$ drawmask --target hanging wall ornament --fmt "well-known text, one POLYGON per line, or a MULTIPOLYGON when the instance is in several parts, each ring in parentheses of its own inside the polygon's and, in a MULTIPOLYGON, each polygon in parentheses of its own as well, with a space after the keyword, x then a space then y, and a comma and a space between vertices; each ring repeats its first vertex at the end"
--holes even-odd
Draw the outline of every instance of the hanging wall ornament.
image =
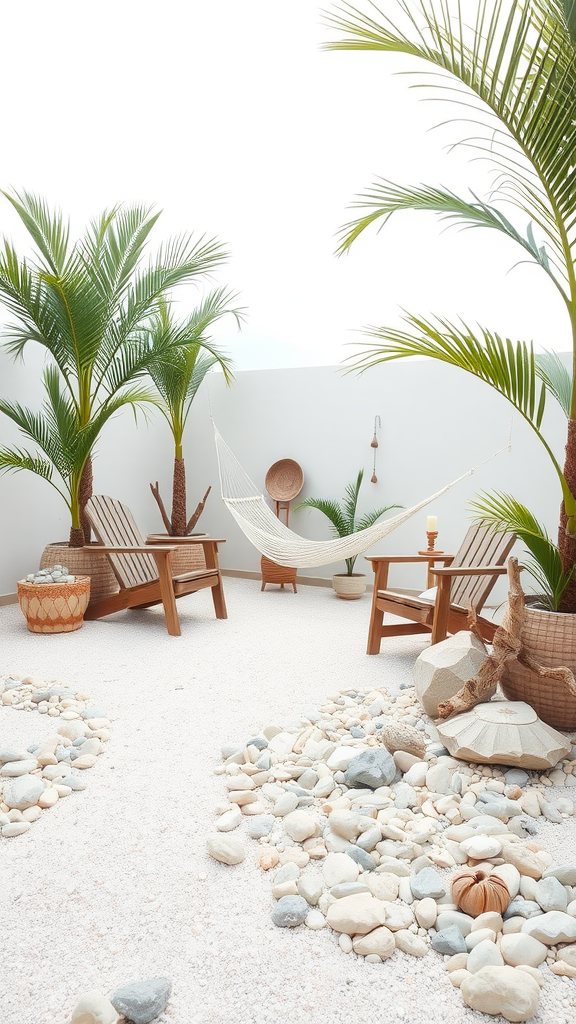
POLYGON ((374 421, 374 432, 370 447, 373 449, 373 473, 371 479, 372 484, 377 482, 376 467, 376 449, 378 448, 379 444, 377 436, 377 426, 381 429, 381 421, 380 416, 376 415, 374 421))

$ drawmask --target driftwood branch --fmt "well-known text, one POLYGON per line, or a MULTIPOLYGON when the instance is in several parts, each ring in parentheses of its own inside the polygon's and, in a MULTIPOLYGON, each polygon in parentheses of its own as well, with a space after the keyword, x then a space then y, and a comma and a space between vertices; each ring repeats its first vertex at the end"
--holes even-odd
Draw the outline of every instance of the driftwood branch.
POLYGON ((154 486, 151 482, 150 485, 150 489, 158 505, 165 528, 169 536, 174 536, 171 522, 166 512, 159 490, 158 480, 154 486))
MULTIPOLYGON (((551 668, 543 666, 523 648, 522 634, 525 618, 525 599, 520 582, 520 572, 517 559, 511 556, 507 564, 509 583, 507 629, 502 625, 496 630, 493 640, 493 650, 483 663, 476 677, 467 681, 460 691, 450 700, 439 705, 438 710, 440 718, 447 718, 450 714, 466 712, 484 699, 489 690, 493 690, 500 680, 506 663, 514 659, 541 678, 554 679, 564 685, 572 695, 576 697, 576 683, 573 673, 566 667, 551 668)), ((469 616, 470 629, 476 636, 475 623, 475 612, 469 616)))
POLYGON ((198 521, 204 509, 206 501, 211 490, 211 484, 207 490, 202 500, 198 504, 186 527, 186 535, 189 535, 198 521))

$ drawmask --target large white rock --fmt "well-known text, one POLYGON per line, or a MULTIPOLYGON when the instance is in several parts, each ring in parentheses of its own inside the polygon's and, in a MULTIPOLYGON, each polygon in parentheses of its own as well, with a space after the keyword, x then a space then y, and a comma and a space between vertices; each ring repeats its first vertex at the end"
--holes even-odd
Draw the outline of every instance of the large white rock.
POLYGON ((120 1018, 111 1002, 101 993, 97 990, 91 990, 81 997, 73 1012, 70 1024, 117 1024, 120 1018))
POLYGON ((327 921, 331 928, 338 932, 344 932, 349 935, 364 935, 383 925, 385 920, 385 904, 371 895, 362 893, 341 898, 330 906, 327 913, 327 921))
POLYGON ((546 945, 526 933, 520 932, 502 936, 500 944, 501 953, 506 963, 511 966, 516 967, 520 965, 526 965, 536 968, 545 960, 549 950, 546 945))
POLYGON ((558 911, 551 911, 526 921, 521 930, 548 946, 556 945, 560 942, 572 943, 576 941, 576 919, 565 913, 558 911))
POLYGON ((378 927, 365 936, 356 936, 353 941, 353 949, 357 954, 364 955, 377 954, 383 959, 391 956, 395 949, 396 945, 393 933, 387 927, 378 927))
POLYGON ((325 882, 329 888, 338 884, 349 882, 355 882, 359 874, 359 867, 357 863, 345 853, 339 852, 330 852, 324 860, 322 869, 325 882))
POLYGON ((309 838, 313 837, 317 831, 317 824, 314 818, 304 810, 295 810, 284 817, 283 822, 284 829, 288 836, 297 842, 302 842, 309 838))
POLYGON ((511 1022, 522 1022, 528 1020, 538 1010, 540 991, 539 984, 525 972, 520 972, 509 966, 486 966, 476 973, 464 979, 460 988, 465 1004, 476 1010, 495 1016, 500 1014, 511 1022))
MULTIPOLYGON (((466 681, 476 676, 486 656, 486 652, 482 644, 470 631, 461 631, 443 641, 428 648, 419 655, 414 666, 413 673, 416 694, 428 715, 433 718, 438 718, 438 705, 453 697, 462 687, 466 681)), ((485 694, 487 699, 494 694, 495 688, 485 694)))
POLYGON ((472 948, 469 954, 466 968, 471 974, 475 974, 479 971, 487 966, 504 966, 504 961, 502 955, 495 943, 488 939, 484 939, 472 948))
POLYGON ((222 863, 229 865, 234 865, 242 862, 245 858, 246 854, 244 846, 240 839, 224 834, 214 834, 208 836, 206 842, 207 852, 215 859, 222 863))

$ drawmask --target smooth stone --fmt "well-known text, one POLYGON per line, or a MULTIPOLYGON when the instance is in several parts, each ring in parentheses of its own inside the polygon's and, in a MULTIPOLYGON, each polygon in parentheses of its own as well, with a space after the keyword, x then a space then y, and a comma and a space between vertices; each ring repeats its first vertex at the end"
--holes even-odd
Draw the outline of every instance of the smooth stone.
POLYGON ((426 787, 430 792, 448 795, 451 791, 451 780, 452 776, 450 770, 444 764, 436 764, 429 768, 426 774, 426 787))
POLYGON ((532 851, 517 844, 504 844, 501 854, 506 863, 510 863, 517 868, 521 875, 527 875, 536 879, 541 879, 544 870, 540 862, 532 851))
POLYGON ((489 928, 497 934, 502 931, 503 925, 503 921, 502 916, 498 913, 493 911, 489 911, 481 914, 473 920, 471 931, 476 931, 485 928, 489 928))
POLYGON ((340 948, 344 953, 348 954, 353 951, 353 943, 351 937, 345 933, 341 933, 338 938, 338 943, 340 948))
POLYGON ((289 895, 281 898, 277 903, 273 910, 271 915, 273 923, 278 927, 289 928, 297 927, 305 921, 310 909, 308 902, 301 896, 293 895, 289 895))
POLYGON ((547 946, 533 937, 522 932, 502 935, 500 943, 500 948, 505 961, 509 965, 515 967, 521 964, 530 966, 535 968, 545 961, 548 954, 547 946))
POLYGON ((93 767, 96 763, 97 759, 97 755, 93 754, 82 754, 74 760, 74 767, 80 769, 88 769, 93 767))
POLYGON ((470 951, 483 941, 488 940, 493 943, 495 943, 497 937, 495 932, 491 929, 487 928, 483 928, 476 931, 470 931, 468 935, 465 938, 467 950, 470 951))
POLYGON ((456 927, 465 938, 472 930, 474 919, 470 916, 459 911, 443 911, 440 905, 436 924, 437 930, 443 930, 450 927, 456 927))
POLYGON ((560 942, 574 942, 576 938, 576 919, 565 913, 558 911, 552 911, 526 921, 523 927, 522 931, 532 936, 547 945, 556 945, 560 942))
POLYGON ((549 877, 540 879, 536 884, 534 898, 544 912, 557 911, 566 912, 568 901, 568 895, 565 887, 554 875, 549 877))
POLYGON ((0 748, 0 764, 3 764, 18 761, 24 761, 28 760, 30 756, 30 752, 26 750, 21 750, 14 748, 2 747, 4 748, 0 748))
POLYGON ((385 916, 385 906, 380 900, 376 899, 370 894, 359 894, 345 897, 338 900, 329 907, 327 914, 327 922, 335 931, 344 932, 350 935, 363 935, 384 924, 385 916))
POLYGON ((520 769, 516 769, 512 768, 505 772, 505 780, 507 785, 516 785, 522 788, 528 783, 529 779, 528 773, 520 769))
POLYGON ((3 797, 4 803, 11 809, 23 810, 36 804, 44 790, 44 786, 41 780, 35 776, 28 774, 15 779, 9 782, 6 786, 3 797))
POLYGON ((242 814, 239 806, 234 806, 219 817, 215 826, 218 831, 225 832, 231 831, 238 827, 242 819, 242 814))
POLYGON ((245 858, 246 854, 243 843, 240 839, 224 834, 208 835, 206 842, 206 847, 208 852, 213 858, 222 863, 229 865, 234 865, 242 862, 245 858))
POLYGON ((502 845, 495 837, 480 835, 476 835, 471 838, 464 841, 459 846, 467 856, 473 860, 486 860, 494 857, 498 857, 502 849, 502 845))
POLYGON ((502 955, 497 946, 490 939, 484 939, 473 947, 469 954, 466 969, 473 975, 483 968, 489 966, 504 966, 504 961, 502 955))
POLYGON ((370 828, 365 832, 359 835, 355 844, 362 849, 369 853, 373 851, 382 839, 382 832, 379 826, 375 826, 370 828))
POLYGON ((414 924, 414 916, 411 908, 400 903, 388 903, 385 908, 385 925, 392 931, 407 929, 414 924))
POLYGON ((476 806, 485 814, 496 817, 506 823, 512 817, 521 815, 523 809, 518 801, 509 800, 508 798, 489 792, 485 791, 478 794, 478 800, 476 806))
POLYGON ((82 791, 87 788, 88 784, 84 779, 78 776, 64 776, 62 779, 62 784, 68 787, 74 791, 82 791))
POLYGON ((313 909, 308 912, 304 922, 307 927, 312 930, 319 930, 325 928, 327 923, 325 917, 319 910, 313 909))
POLYGON ((298 894, 302 896, 311 906, 315 906, 324 890, 324 886, 320 877, 309 872, 300 876, 297 882, 298 894))
POLYGON ((534 901, 526 900, 521 896, 517 896, 511 902, 503 915, 504 921, 517 916, 527 919, 542 915, 542 911, 539 905, 534 901))
POLYGON ((445 929, 438 930, 432 938, 432 947, 441 954, 451 956, 457 953, 463 953, 467 952, 466 942, 460 930, 456 926, 452 926, 445 929))
POLYGON ((404 782, 408 783, 412 787, 416 786, 421 787, 425 785, 428 766, 427 762, 421 761, 414 763, 404 775, 404 782))
POLYGON ((331 887, 329 891, 331 896, 338 899, 361 893, 369 893, 370 890, 364 882, 344 882, 331 887))
POLYGON ((571 966, 576 967, 576 945, 570 945, 559 950, 557 954, 557 958, 562 960, 567 963, 571 966))
POLYGON ((564 865, 560 866, 547 868, 543 873, 543 878, 547 878, 552 876, 559 880, 563 885, 576 886, 576 865, 564 865))
POLYGON ((358 754, 349 764, 345 772, 345 781, 348 786, 364 785, 376 790, 379 786, 386 786, 391 784, 396 774, 396 765, 390 753, 383 749, 370 749, 358 754))
POLYGON ((297 842, 302 842, 313 836, 317 833, 317 824, 315 819, 308 813, 302 810, 294 810, 283 818, 283 824, 284 830, 289 837, 297 842))
POLYGON ((289 863, 282 865, 274 875, 274 884, 280 884, 289 881, 294 881, 298 879, 300 875, 300 868, 294 863, 289 863))
POLYGON ((312 791, 319 780, 317 772, 309 768, 304 771, 298 778, 298 783, 300 787, 308 791, 312 791))
POLYGON ((295 811, 298 805, 299 798, 295 793, 285 792, 275 801, 272 811, 273 815, 283 817, 295 811))
POLYGON ((424 957, 428 951, 428 946, 423 939, 406 929, 402 929, 394 932, 395 945, 401 952, 419 958, 424 957))
POLYGON ((427 897, 431 897, 436 899, 442 897, 446 894, 446 889, 442 880, 436 871, 432 868, 425 868, 411 878, 410 882, 412 893, 416 899, 423 899, 427 897))
POLYGON ((434 899, 430 897, 426 897, 418 902, 414 910, 415 916, 419 926, 427 930, 435 926, 437 917, 437 905, 434 899))
POLYGON ((452 956, 445 963, 445 968, 447 972, 451 972, 457 970, 466 968, 468 954, 466 951, 452 956))
POLYGON ((355 845, 353 845, 347 850, 345 855, 349 857, 358 864, 362 871, 367 872, 374 870, 377 866, 376 862, 372 856, 361 848, 355 845))
POLYGON ((397 767, 401 772, 406 773, 416 764, 420 763, 420 758, 416 757, 416 756, 405 751, 398 750, 394 752, 392 756, 397 767))
POLYGON ((404 781, 398 783, 393 786, 394 803, 397 810, 418 807, 418 797, 414 789, 404 781))
POLYGON ((28 759, 26 760, 19 760, 5 763, 0 770, 0 776, 8 778, 16 778, 34 771, 38 766, 38 761, 35 759, 28 759))
POLYGON ((553 823, 561 823, 563 820, 562 815, 555 805, 548 801, 544 800, 541 805, 541 809, 542 813, 547 820, 553 823))
POLYGON ((540 989, 536 981, 524 972, 518 974, 514 968, 507 966, 487 966, 464 980, 460 988, 465 1004, 473 1009, 495 1016, 500 1014, 511 1022, 524 1022, 534 1015, 539 1005, 540 989))
POLYGON ((389 872, 370 873, 363 879, 374 897, 385 902, 392 902, 398 897, 399 891, 399 877, 389 872))
POLYGON ((382 926, 376 928, 366 935, 362 936, 356 936, 353 940, 353 949, 357 954, 366 956, 368 955, 377 954, 381 959, 385 959, 392 955, 396 947, 394 936, 387 927, 382 926))
POLYGON ((330 888, 335 885, 347 882, 356 882, 359 874, 359 866, 345 853, 332 852, 328 854, 323 864, 322 869, 323 876, 327 886, 330 888))
POLYGON ((333 810, 328 817, 328 822, 330 830, 350 842, 354 842, 362 831, 363 827, 367 820, 361 815, 352 811, 344 810, 333 810))
POLYGON ((23 820, 25 821, 17 821, 4 824, 1 829, 1 834, 3 838, 12 838, 20 835, 28 831, 31 827, 30 822, 23 820))
POLYGON ((155 977, 121 986, 114 991, 111 997, 111 1002, 115 1009, 126 1017, 133 1024, 148 1024, 162 1013, 168 1004, 172 989, 171 980, 165 977, 155 977))
POLYGON ((464 979, 470 977, 470 973, 465 969, 456 969, 449 974, 450 981, 454 987, 460 988, 462 983, 464 979))
POLYGON ((70 1024, 117 1024, 119 1019, 118 1014, 110 1000, 97 990, 91 990, 83 995, 76 1005, 72 1014, 70 1024))

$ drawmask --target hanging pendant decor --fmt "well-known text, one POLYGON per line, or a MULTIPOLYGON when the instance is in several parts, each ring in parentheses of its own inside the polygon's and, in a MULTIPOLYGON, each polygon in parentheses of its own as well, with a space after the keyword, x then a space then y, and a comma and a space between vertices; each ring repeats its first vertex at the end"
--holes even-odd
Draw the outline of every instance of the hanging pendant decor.
POLYGON ((381 421, 380 416, 376 415, 374 421, 374 432, 370 447, 374 450, 373 455, 373 473, 371 479, 371 483, 377 483, 376 466, 376 450, 379 446, 377 435, 377 426, 381 429, 381 421))

